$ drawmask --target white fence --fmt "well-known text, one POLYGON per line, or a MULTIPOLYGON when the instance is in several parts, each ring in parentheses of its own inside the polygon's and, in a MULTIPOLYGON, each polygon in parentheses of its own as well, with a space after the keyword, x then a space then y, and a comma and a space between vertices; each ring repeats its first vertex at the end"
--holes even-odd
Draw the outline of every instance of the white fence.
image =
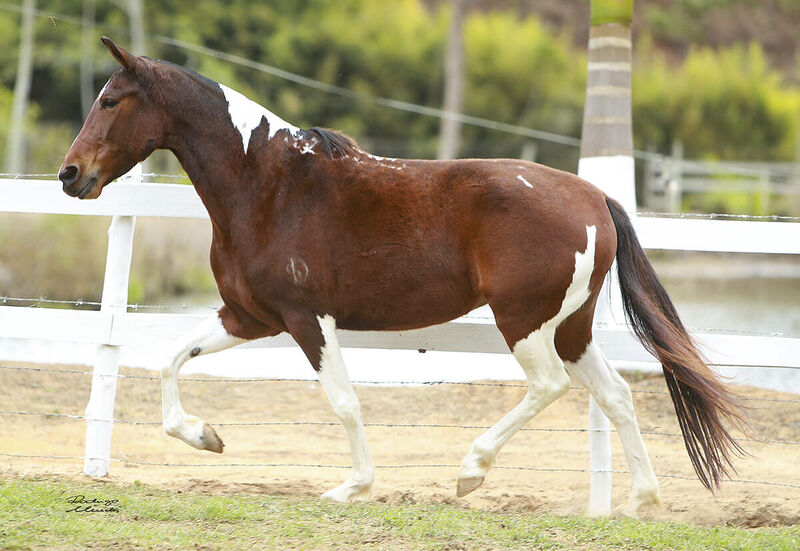
MULTIPOLYGON (((108 469, 119 353, 119 347, 126 345, 155 345, 173 340, 196 325, 205 316, 192 313, 130 312, 127 304, 128 280, 136 216, 208 218, 205 209, 192 186, 157 183, 141 183, 141 169, 137 175, 129 175, 105 189, 102 197, 93 201, 80 201, 64 195, 59 182, 51 180, 0 179, 0 212, 16 212, 112 216, 102 303, 99 311, 0 306, 0 337, 86 343, 98 346, 90 399, 86 412, 87 432, 84 472, 96 476, 107 474, 108 469)), ((647 217, 639 216, 633 220, 640 240, 646 249, 752 253, 800 254, 800 223, 647 217)), ((473 352, 508 353, 507 347, 490 316, 472 314, 446 324, 418 330, 399 332, 339 332, 343 347, 473 352)), ((705 353, 712 364, 718 366, 797 368, 800 364, 800 338, 703 332, 696 335, 705 346, 705 353)), ((635 341, 617 312, 614 323, 599 324, 595 329, 595 337, 612 363, 619 366, 654 362, 653 358, 635 341)), ((597 472, 608 472, 610 468, 610 449, 592 449, 592 468, 597 472)), ((285 334, 246 345, 265 347, 295 346, 290 337, 285 334)), ((598 493, 610 503, 610 478, 606 476, 598 493)), ((605 430, 592 413, 589 431, 605 430)))
POLYGON ((769 213, 771 204, 776 198, 780 201, 797 201, 800 194, 800 163, 756 162, 726 162, 683 159, 681 145, 673 147, 672 156, 645 155, 642 203, 648 207, 669 212, 680 212, 684 195, 695 193, 706 194, 710 192, 738 192, 745 195, 753 212, 769 213))

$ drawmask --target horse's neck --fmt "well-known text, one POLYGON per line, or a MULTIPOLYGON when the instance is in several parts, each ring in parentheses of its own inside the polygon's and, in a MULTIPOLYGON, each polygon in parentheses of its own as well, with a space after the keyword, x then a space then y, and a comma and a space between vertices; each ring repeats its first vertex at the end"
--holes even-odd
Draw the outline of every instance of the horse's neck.
MULTIPOLYGON (((213 101, 207 101, 208 110, 199 114, 191 113, 182 123, 182 135, 171 149, 192 181, 213 220, 223 221, 233 215, 231 209, 242 202, 253 187, 246 179, 269 172, 269 161, 277 162, 285 148, 284 141, 274 137, 280 131, 285 129, 290 140, 300 135, 300 130, 241 94, 223 85, 219 85, 224 101, 214 95, 213 101), (252 132, 265 122, 269 124, 267 140, 274 143, 268 148, 269 155, 255 155, 250 152, 252 132)), ((260 182, 262 197, 264 188, 269 182, 260 182)))
POLYGON ((292 137, 300 134, 300 129, 288 123, 267 109, 236 91, 220 84, 221 89, 228 104, 228 114, 231 122, 241 135, 243 150, 247 153, 252 132, 265 118, 269 126, 268 140, 272 139, 279 130, 286 130, 292 137))

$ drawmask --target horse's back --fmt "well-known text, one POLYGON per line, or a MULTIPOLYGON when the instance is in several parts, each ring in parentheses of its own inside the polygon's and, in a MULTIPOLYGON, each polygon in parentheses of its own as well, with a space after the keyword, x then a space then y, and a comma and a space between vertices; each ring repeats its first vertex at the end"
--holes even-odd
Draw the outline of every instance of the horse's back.
POLYGON ((561 301, 575 271, 575 253, 587 250, 587 227, 594 226, 595 252, 592 287, 599 287, 615 255, 616 236, 602 191, 574 175, 525 161, 468 159, 453 161, 398 161, 399 170, 383 167, 381 181, 367 179, 351 181, 336 215, 339 231, 357 239, 343 239, 338 271, 352 281, 371 282, 349 292, 371 307, 354 309, 352 328, 364 328, 395 316, 402 321, 392 329, 447 321, 483 303, 514 301, 523 308, 539 307, 543 301, 561 301))
POLYGON ((616 233, 602 191, 575 175, 534 163, 510 159, 497 160, 468 160, 455 162, 453 168, 457 175, 460 171, 467 176, 454 176, 465 198, 458 201, 462 217, 470 219, 472 256, 484 272, 518 273, 526 281, 534 274, 560 272, 560 279, 570 278, 574 269, 574 255, 587 249, 587 227, 594 226, 596 244, 595 265, 606 273, 616 252, 616 233))
POLYGON ((602 191, 577 176, 540 165, 513 160, 465 161, 467 170, 486 174, 465 186, 469 199, 469 215, 472 220, 471 256, 479 293, 492 307, 499 324, 510 343, 526 335, 529 331, 581 304, 571 305, 567 297, 570 287, 585 285, 585 290, 571 299, 582 301, 597 294, 616 254, 616 232, 602 191), (579 256, 593 250, 593 257, 581 260, 586 282, 579 282, 579 256))

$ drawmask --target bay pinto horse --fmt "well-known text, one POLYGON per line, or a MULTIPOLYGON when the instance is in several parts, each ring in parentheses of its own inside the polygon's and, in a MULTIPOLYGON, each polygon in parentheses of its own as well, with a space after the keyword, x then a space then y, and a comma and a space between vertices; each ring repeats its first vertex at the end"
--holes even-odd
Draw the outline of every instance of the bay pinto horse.
POLYGON ((528 392, 519 404, 473 443, 459 474, 457 494, 462 497, 480 486, 506 440, 569 388, 571 379, 585 386, 617 428, 632 476, 632 491, 621 512, 634 517, 642 506, 659 503, 659 488, 639 430, 628 385, 609 364, 592 338, 593 313, 604 278, 616 257, 625 310, 638 339, 661 361, 691 462, 703 484, 712 490, 729 471, 733 454, 742 452, 725 425, 745 423, 736 398, 703 362, 639 244, 628 217, 619 204, 574 175, 516 159, 436 161, 387 159, 364 152, 345 136, 327 129, 300 130, 233 90, 176 65, 130 54, 103 36, 102 41, 121 66, 102 89, 58 173, 65 193, 83 199, 98 198, 104 186, 160 148, 174 152, 210 214, 213 232, 211 265, 224 306, 179 343, 161 371, 164 431, 199 449, 222 453, 223 443, 210 425, 184 412, 178 397, 177 374, 190 357, 218 351, 250 340, 288 332, 306 354, 347 434, 354 462, 348 480, 323 495, 342 502, 369 492, 374 475, 357 399, 345 369, 334 329, 399 331, 446 322, 488 303, 505 340, 527 376, 528 392))

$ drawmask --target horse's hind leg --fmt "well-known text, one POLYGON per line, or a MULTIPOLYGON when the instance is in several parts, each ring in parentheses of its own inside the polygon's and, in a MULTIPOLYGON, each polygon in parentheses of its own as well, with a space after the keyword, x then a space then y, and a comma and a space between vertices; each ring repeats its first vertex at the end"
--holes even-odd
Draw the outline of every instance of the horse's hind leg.
POLYGON ((162 421, 165 432, 169 435, 180 439, 198 449, 222 453, 224 445, 212 427, 198 418, 185 413, 179 399, 177 376, 182 365, 190 358, 226 349, 246 341, 228 333, 222 325, 221 317, 225 311, 223 306, 220 312, 205 320, 192 331, 178 341, 168 365, 161 370, 162 392, 162 421))
POLYGON ((457 494, 461 498, 481 485, 488 471, 494 463, 496 455, 509 438, 547 406, 565 393, 569 389, 570 380, 558 355, 554 343, 555 323, 550 323, 531 333, 528 337, 517 342, 513 349, 513 354, 524 370, 528 383, 528 391, 522 401, 490 429, 475 440, 468 454, 463 461, 458 481, 457 494))
POLYGON ((296 320, 287 320, 289 331, 302 349, 317 372, 322 387, 328 397, 334 412, 340 420, 347 434, 351 450, 353 465, 350 475, 346 481, 339 486, 325 493, 322 497, 344 502, 369 493, 374 479, 374 470, 369 451, 362 421, 359 401, 349 380, 335 331, 336 321, 329 315, 321 317, 303 316, 296 320))
MULTIPOLYGON (((535 285, 536 293, 520 293, 518 289, 495 289, 489 302, 494 312, 497 325, 525 373, 528 383, 528 391, 524 399, 496 424, 474 442, 470 451, 462 463, 457 492, 462 497, 480 486, 500 449, 512 435, 552 402, 567 392, 570 381, 556 347, 556 330, 564 320, 592 300, 591 281, 596 269, 597 227, 586 226, 586 247, 582 253, 579 246, 574 255, 574 270, 571 275, 571 281, 564 292, 562 288, 564 271, 558 269, 557 262, 547 273, 548 277, 539 277, 535 285), (553 299, 562 296, 557 312, 552 312, 553 299)), ((500 278, 501 283, 514 282, 514 278, 500 278)), ((598 273, 605 273, 602 268, 598 273)))
POLYGON ((607 361, 598 345, 593 342, 589 342, 584 352, 576 361, 565 361, 565 368, 571 377, 590 391, 601 408, 615 426, 621 441, 632 478, 632 489, 627 503, 617 510, 627 516, 636 517, 640 507, 659 503, 660 499, 658 483, 644 445, 635 414, 629 385, 607 361))

